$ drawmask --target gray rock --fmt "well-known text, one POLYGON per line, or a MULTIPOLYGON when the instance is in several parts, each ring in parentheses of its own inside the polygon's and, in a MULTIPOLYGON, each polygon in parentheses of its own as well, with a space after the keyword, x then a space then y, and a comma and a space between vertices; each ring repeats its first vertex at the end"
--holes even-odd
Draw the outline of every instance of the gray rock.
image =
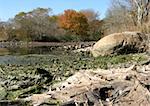
POLYGON ((18 85, 14 85, 12 86, 11 86, 7 89, 10 90, 18 90, 20 86, 18 85))

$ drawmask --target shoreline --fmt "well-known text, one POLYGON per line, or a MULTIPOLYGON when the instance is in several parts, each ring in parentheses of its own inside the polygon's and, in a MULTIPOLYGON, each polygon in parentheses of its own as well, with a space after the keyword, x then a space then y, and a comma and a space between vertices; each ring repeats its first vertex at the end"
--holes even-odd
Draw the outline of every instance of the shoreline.
POLYGON ((71 45, 75 45, 78 46, 76 45, 82 46, 86 46, 84 47, 91 46, 97 41, 83 42, 26 42, 20 41, 18 42, 0 42, 0 48, 15 47, 34 47, 49 46, 58 46, 58 47, 71 45))

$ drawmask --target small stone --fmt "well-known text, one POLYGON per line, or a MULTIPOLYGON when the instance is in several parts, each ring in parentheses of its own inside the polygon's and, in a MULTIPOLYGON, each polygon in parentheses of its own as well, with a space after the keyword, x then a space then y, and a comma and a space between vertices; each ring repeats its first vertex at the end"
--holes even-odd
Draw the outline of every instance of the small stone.
POLYGON ((123 93, 122 90, 119 90, 119 95, 121 95, 123 93))
POLYGON ((12 86, 11 86, 7 89, 12 90, 18 90, 19 89, 19 85, 14 85, 12 86))
POLYGON ((110 102, 109 98, 106 98, 106 101, 109 102, 110 102))

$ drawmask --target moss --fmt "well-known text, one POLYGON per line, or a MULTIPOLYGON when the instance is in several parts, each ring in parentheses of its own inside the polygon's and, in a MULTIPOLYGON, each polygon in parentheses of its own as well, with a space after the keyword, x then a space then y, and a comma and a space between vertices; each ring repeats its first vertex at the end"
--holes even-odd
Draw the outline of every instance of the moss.
POLYGON ((117 64, 130 62, 131 63, 135 62, 138 63, 142 61, 146 60, 146 56, 145 56, 142 54, 127 54, 129 55, 124 55, 110 56, 101 56, 97 58, 96 57, 93 64, 97 65, 95 66, 97 68, 96 66, 99 66, 101 68, 102 68, 106 69, 108 65, 117 65, 117 64))

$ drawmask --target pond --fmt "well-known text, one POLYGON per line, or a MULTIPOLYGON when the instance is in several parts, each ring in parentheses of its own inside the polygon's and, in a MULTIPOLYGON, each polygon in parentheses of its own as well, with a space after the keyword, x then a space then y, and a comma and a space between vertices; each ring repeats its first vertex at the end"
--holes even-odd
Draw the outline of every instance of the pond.
POLYGON ((34 64, 38 62, 39 64, 41 59, 45 59, 46 60, 42 60, 45 61, 49 59, 44 57, 54 58, 56 55, 56 57, 61 56, 67 51, 61 47, 55 46, 38 46, 36 47, 17 47, 11 48, 13 47, 4 48, 0 48, 0 64, 34 64))
POLYGON ((58 61, 69 60, 67 61, 72 61, 75 59, 82 58, 82 59, 86 58, 91 59, 91 55, 90 57, 89 54, 83 53, 77 53, 73 52, 74 50, 86 47, 88 47, 94 44, 94 42, 76 42, 58 43, 54 43, 48 42, 42 43, 44 42, 39 42, 23 43, 17 42, 19 43, 9 43, 8 42, 0 44, 0 65, 7 65, 11 64, 16 65, 33 65, 40 64, 38 65, 46 64, 44 65, 48 64, 55 59, 58 59, 58 61))
POLYGON ((9 55, 20 55, 35 54, 50 54, 54 52, 54 48, 56 52, 57 51, 59 50, 55 47, 49 46, 41 46, 39 47, 14 47, 4 48, 0 48, 0 56, 9 55))

